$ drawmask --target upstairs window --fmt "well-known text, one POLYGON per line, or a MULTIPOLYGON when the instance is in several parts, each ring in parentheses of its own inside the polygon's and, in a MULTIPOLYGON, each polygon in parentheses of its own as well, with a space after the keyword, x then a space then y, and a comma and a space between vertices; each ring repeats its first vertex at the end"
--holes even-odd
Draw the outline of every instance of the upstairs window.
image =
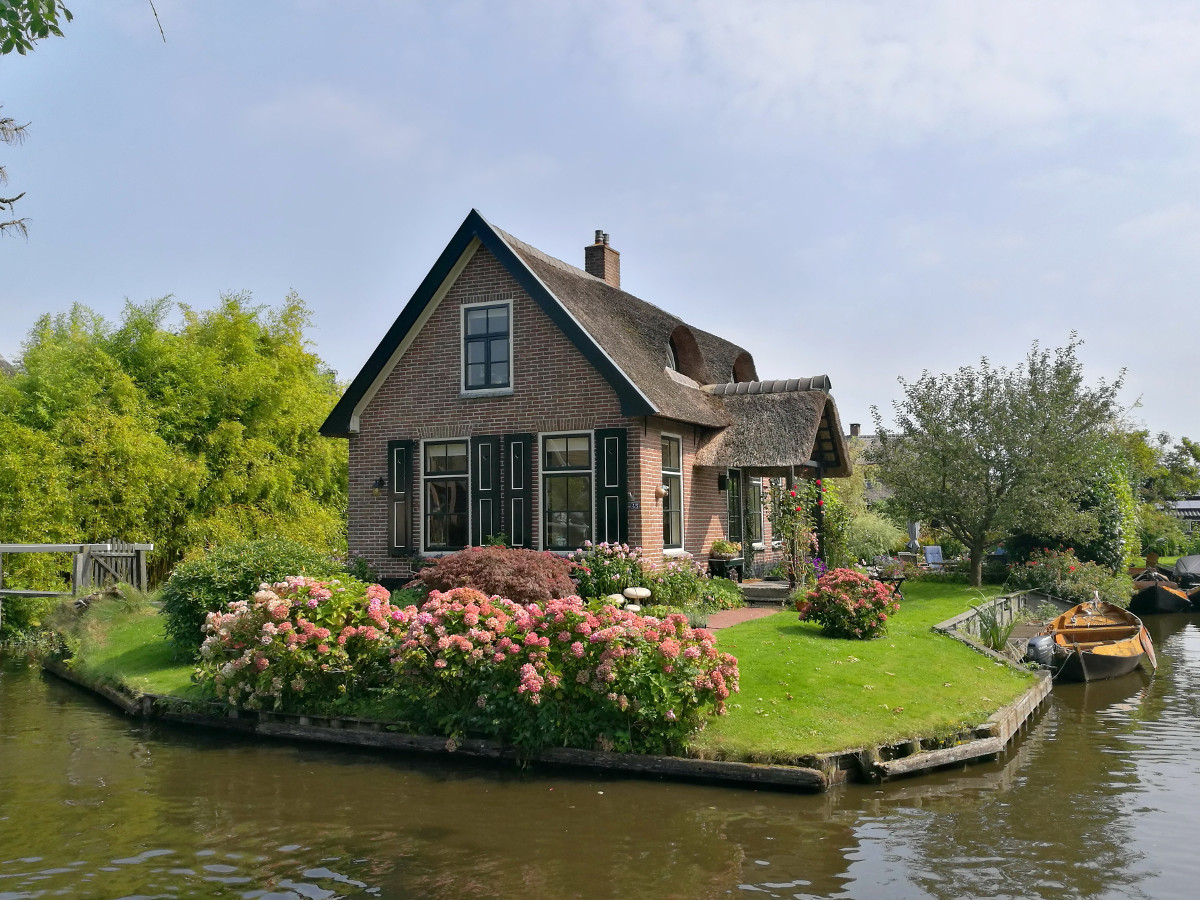
POLYGON ((463 306, 463 388, 467 391, 502 389, 511 387, 511 305, 505 301, 501 303, 463 306))

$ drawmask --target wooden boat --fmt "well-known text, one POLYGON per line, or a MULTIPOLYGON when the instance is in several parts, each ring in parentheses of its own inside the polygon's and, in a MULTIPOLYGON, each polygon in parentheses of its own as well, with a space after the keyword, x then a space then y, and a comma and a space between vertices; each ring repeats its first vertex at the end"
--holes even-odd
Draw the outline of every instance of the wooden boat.
POLYGON ((1149 614, 1190 612, 1194 606, 1186 593, 1171 583, 1154 582, 1138 591, 1130 601, 1129 611, 1139 616, 1149 614))
POLYGON ((1057 678, 1070 681, 1092 681, 1120 676, 1132 672, 1144 658, 1153 669, 1157 666, 1151 639, 1139 618, 1125 609, 1099 600, 1093 600, 1073 607, 1054 619, 1043 633, 1053 637, 1055 664, 1058 668, 1057 678))

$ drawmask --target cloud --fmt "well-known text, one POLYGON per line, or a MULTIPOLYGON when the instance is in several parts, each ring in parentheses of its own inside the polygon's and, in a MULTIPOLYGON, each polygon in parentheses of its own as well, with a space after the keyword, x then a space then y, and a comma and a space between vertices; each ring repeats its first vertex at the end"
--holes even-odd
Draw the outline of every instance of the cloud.
MULTIPOLYGON (((629 98, 652 109, 711 116, 719 126, 750 119, 787 128, 803 123, 816 139, 851 136, 902 144, 949 132, 970 140, 1000 134, 1017 143, 1055 141, 1104 121, 1170 123, 1187 134, 1200 134, 1200 95, 1193 89, 1200 76, 1200 5, 1174 2, 1143 4, 1089 0, 1005 0, 944 0, 938 3, 906 4, 844 0, 662 0, 611 0, 577 17, 578 38, 604 61, 604 78, 613 80, 629 98)), ((531 4, 511 13, 560 34, 564 23, 548 6, 531 4)))
POLYGON ((274 98, 250 107, 243 116, 249 127, 274 143, 289 141, 305 145, 331 144, 368 159, 396 161, 412 158, 421 143, 422 130, 410 121, 402 121, 397 112, 346 91, 326 85, 316 85, 282 93, 274 98))

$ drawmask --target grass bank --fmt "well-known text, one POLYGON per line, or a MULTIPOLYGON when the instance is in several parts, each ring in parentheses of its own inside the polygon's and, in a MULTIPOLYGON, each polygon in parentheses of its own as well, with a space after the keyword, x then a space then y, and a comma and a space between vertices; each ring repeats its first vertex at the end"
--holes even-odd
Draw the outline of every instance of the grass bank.
MULTIPOLYGON (((930 631, 932 625, 966 610, 980 595, 962 585, 915 584, 908 587, 899 614, 892 618, 888 636, 870 642, 827 639, 815 624, 798 621, 795 612, 782 613, 717 632, 718 646, 739 658, 741 693, 733 696, 728 717, 710 719, 708 727, 691 742, 692 755, 712 759, 791 763, 806 756, 892 743, 909 737, 947 735, 980 723, 1029 687, 1033 678, 996 663, 962 645, 930 631)), ((104 600, 63 628, 76 649, 71 667, 86 680, 131 691, 195 698, 200 694, 191 680, 194 663, 173 658, 156 607, 144 601, 104 600)))
MULTIPOLYGON (((919 583, 906 586, 900 612, 889 621, 889 634, 871 642, 827 638, 816 624, 798 621, 795 612, 786 612, 717 631, 718 647, 738 657, 742 691, 733 697, 728 716, 714 720, 692 741, 692 753, 703 758, 783 763, 812 755, 893 743, 912 737, 949 735, 982 722, 1029 687, 1033 679, 930 630, 932 625, 963 612, 979 600, 979 593, 962 585, 919 583)), ((989 597, 999 592, 999 588, 984 588, 989 597)))
POLYGON ((74 652, 70 667, 89 682, 128 690, 134 693, 149 693, 191 698, 200 697, 197 686, 191 682, 194 662, 175 658, 163 630, 164 621, 156 606, 141 597, 131 599, 104 599, 96 602, 82 615, 72 615, 64 609, 60 615, 62 622, 59 627, 74 652))

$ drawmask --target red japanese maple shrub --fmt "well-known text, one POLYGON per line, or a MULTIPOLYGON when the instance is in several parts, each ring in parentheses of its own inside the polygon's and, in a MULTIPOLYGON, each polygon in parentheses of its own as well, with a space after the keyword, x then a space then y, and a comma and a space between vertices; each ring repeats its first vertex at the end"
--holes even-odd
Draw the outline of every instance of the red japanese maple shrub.
POLYGON ((548 552, 498 546, 472 547, 443 557, 420 571, 419 580, 430 590, 447 591, 468 586, 490 596, 501 596, 519 603, 540 603, 575 595, 577 590, 570 577, 572 562, 548 552))

